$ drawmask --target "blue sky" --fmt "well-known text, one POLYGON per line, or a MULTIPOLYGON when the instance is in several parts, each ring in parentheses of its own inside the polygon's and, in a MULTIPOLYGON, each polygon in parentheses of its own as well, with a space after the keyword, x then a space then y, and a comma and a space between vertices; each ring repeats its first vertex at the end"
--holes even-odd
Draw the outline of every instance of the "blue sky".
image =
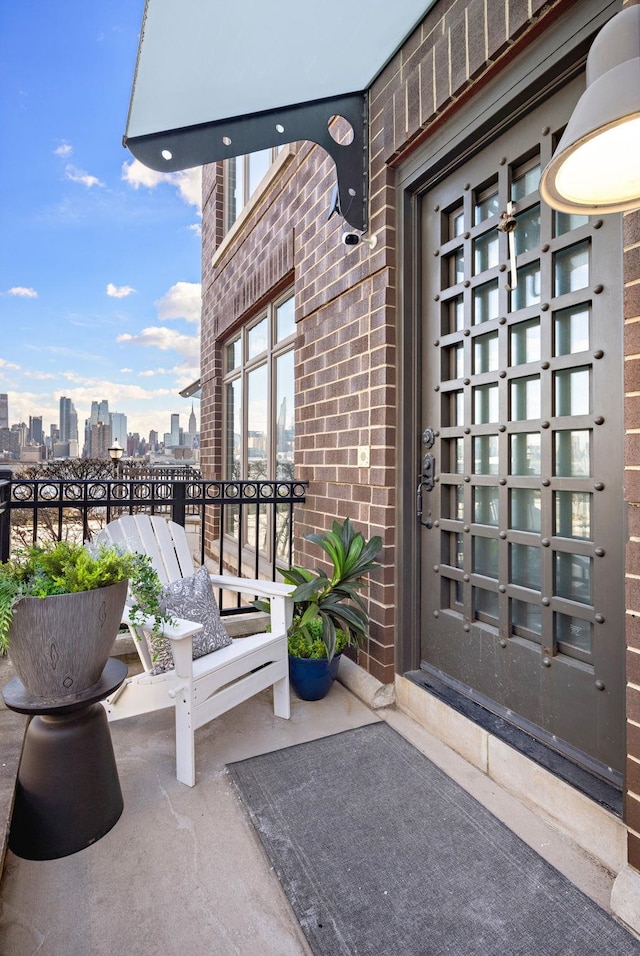
POLYGON ((9 422, 28 421, 30 415, 42 415, 46 434, 58 420, 60 395, 73 398, 81 427, 93 400, 108 399, 110 410, 127 414, 129 432, 169 431, 171 412, 179 412, 185 429, 192 402, 180 398, 177 392, 199 376, 200 258, 200 170, 161 175, 143 167, 122 146, 144 0, 2 0, 0 7, 0 391, 9 393, 9 422))

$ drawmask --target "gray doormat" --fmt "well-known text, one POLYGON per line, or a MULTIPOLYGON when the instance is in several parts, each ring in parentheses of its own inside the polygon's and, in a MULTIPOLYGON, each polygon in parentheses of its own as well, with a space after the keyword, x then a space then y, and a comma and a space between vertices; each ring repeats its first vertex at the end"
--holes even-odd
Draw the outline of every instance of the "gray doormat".
POLYGON ((640 953, 640 943, 442 772, 436 766, 385 723, 378 723, 229 765, 234 781, 315 956, 406 956, 456 954, 463 956, 620 956, 640 953))

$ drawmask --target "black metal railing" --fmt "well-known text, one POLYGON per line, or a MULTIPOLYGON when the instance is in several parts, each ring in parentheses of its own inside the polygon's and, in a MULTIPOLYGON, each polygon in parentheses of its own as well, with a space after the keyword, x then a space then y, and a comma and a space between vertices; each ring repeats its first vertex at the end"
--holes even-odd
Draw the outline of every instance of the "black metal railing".
POLYGON ((189 534, 192 550, 202 564, 208 558, 209 567, 216 566, 218 572, 248 577, 276 579, 277 569, 293 564, 293 506, 305 501, 307 482, 289 480, 211 481, 200 478, 84 479, 15 478, 10 471, 0 471, 0 560, 4 563, 10 556, 12 549, 64 538, 80 541, 91 541, 107 523, 125 514, 145 513, 162 515, 184 526, 189 534))

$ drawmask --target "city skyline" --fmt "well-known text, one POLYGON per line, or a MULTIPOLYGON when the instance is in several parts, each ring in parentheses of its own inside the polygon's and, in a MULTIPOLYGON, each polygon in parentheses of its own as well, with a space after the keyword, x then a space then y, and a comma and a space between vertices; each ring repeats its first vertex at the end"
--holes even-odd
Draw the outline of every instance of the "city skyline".
POLYGON ((4 338, 0 354, 0 392, 7 393, 12 423, 41 416, 46 428, 58 420, 60 398, 71 398, 81 422, 89 417, 91 401, 105 399, 126 414, 132 432, 163 431, 174 412, 189 416, 192 402, 178 393, 199 376, 200 268, 200 170, 158 175, 137 163, 121 146, 145 0, 98 0, 92 5, 70 0, 61 7, 42 0, 26 4, 5 4, 0 12, 0 113, 5 149, 0 152, 3 227, 0 249, 0 323, 4 338))
POLYGON ((192 399, 188 400, 189 412, 169 412, 168 428, 152 427, 146 433, 129 427, 127 413, 110 409, 108 400, 92 400, 90 414, 83 420, 77 414, 72 400, 67 396, 61 396, 58 416, 52 421, 48 421, 40 415, 28 415, 27 419, 15 418, 11 413, 11 402, 7 398, 6 393, 0 393, 0 428, 10 428, 14 426, 24 425, 30 428, 32 422, 39 422, 43 435, 48 438, 55 437, 61 441, 77 440, 82 451, 82 431, 94 419, 98 421, 106 417, 112 421, 119 420, 116 428, 114 424, 114 434, 123 445, 128 435, 137 434, 142 438, 148 439, 149 433, 154 432, 159 436, 172 435, 173 438, 180 432, 187 434, 199 432, 196 413, 196 404, 192 399), (179 421, 184 417, 189 420, 186 429, 179 421), (51 433, 54 428, 58 432, 55 436, 51 433), (100 414, 103 407, 106 415, 100 414), (69 428, 69 422, 76 423, 69 428))

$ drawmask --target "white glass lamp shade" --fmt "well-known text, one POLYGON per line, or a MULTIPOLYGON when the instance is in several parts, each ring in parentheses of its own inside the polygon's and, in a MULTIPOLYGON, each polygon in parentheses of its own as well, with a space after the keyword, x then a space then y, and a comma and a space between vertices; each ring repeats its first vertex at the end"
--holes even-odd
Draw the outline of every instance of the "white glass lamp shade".
POLYGON ((640 206, 640 5, 622 10, 601 31, 594 42, 588 56, 585 92, 579 100, 551 161, 542 174, 540 188, 543 199, 554 208, 565 212, 588 214, 626 211, 640 206))

